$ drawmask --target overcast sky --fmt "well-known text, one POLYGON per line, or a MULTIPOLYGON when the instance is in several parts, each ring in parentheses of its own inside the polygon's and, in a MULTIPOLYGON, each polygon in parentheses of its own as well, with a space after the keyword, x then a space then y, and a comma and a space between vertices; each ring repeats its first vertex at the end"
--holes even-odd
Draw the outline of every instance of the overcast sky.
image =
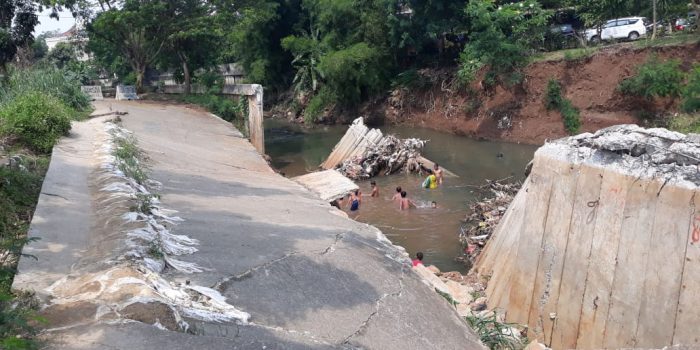
POLYGON ((72 16, 70 12, 62 12, 58 15, 60 16, 59 20, 54 19, 49 17, 51 10, 46 10, 39 15, 39 19, 40 23, 35 29, 34 34, 37 35, 48 31, 52 31, 58 29, 62 32, 66 31, 76 23, 72 16))

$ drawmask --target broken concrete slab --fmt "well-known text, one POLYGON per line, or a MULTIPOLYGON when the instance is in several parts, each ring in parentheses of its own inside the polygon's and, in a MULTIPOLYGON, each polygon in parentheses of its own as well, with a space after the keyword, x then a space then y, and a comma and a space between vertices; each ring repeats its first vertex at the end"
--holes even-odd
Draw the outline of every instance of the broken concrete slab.
POLYGON ((554 348, 609 348, 632 347, 659 348, 672 344, 698 344, 697 330, 690 320, 700 318, 699 309, 687 304, 700 294, 696 277, 700 275, 697 256, 700 243, 700 220, 697 207, 700 173, 697 160, 700 144, 692 137, 662 129, 646 129, 633 125, 620 125, 587 134, 556 140, 543 146, 536 152, 531 173, 501 221, 475 266, 481 275, 490 276, 488 289, 489 307, 507 309, 507 321, 528 325, 528 336, 554 348))

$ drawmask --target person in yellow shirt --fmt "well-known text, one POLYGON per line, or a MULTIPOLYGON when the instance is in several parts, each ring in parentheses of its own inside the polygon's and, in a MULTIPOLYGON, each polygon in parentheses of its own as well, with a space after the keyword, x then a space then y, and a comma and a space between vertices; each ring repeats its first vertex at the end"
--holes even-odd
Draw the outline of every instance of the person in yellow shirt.
POLYGON ((432 170, 429 170, 429 174, 424 181, 422 185, 423 188, 433 189, 437 188, 438 184, 438 182, 437 178, 435 174, 432 170))

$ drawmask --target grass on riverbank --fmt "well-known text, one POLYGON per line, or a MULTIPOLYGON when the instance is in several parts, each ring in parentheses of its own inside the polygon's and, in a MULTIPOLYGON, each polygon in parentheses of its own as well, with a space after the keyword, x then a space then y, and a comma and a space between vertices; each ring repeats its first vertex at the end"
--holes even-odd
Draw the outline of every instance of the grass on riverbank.
POLYGON ((559 61, 563 60, 568 61, 575 61, 592 56, 602 50, 618 48, 646 48, 672 46, 681 46, 695 44, 700 42, 700 36, 695 34, 681 33, 675 33, 675 34, 662 37, 652 40, 649 38, 644 38, 634 42, 614 43, 607 45, 602 45, 553 51, 535 55, 532 60, 533 63, 538 62, 559 61))
POLYGON ((696 133, 700 134, 700 114, 679 114, 679 115, 671 117, 668 123, 668 129, 684 133, 696 133))

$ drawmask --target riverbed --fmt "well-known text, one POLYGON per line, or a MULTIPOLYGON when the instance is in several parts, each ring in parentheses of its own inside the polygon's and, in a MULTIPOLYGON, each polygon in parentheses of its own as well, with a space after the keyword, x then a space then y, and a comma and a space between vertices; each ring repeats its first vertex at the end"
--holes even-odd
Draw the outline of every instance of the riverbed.
MULTIPOLYGON (((357 182, 363 193, 363 200, 358 214, 353 216, 356 220, 377 226, 393 243, 403 246, 413 257, 418 250, 424 253, 424 263, 435 265, 444 271, 456 270, 465 273, 465 266, 453 259, 460 254, 461 247, 458 238, 462 219, 467 215, 469 204, 481 194, 472 187, 483 185, 486 179, 501 179, 512 176, 514 180, 523 180, 525 166, 532 158, 537 146, 491 141, 481 141, 426 129, 401 126, 382 126, 381 130, 386 134, 394 134, 402 138, 415 137, 429 141, 421 154, 454 173, 459 177, 445 177, 444 183, 438 189, 430 190, 420 188, 423 177, 402 173, 374 178, 380 190, 380 195, 377 199, 369 196, 371 191, 369 181, 357 182), (419 204, 419 208, 407 211, 399 210, 397 204, 391 201, 396 186, 401 186, 412 200, 419 204), (432 201, 437 202, 438 209, 429 208, 432 201)), ((346 131, 347 126, 323 126, 307 129, 295 124, 278 120, 266 120, 265 133, 266 152, 272 159, 272 165, 287 176, 292 177, 315 171, 346 131)))

